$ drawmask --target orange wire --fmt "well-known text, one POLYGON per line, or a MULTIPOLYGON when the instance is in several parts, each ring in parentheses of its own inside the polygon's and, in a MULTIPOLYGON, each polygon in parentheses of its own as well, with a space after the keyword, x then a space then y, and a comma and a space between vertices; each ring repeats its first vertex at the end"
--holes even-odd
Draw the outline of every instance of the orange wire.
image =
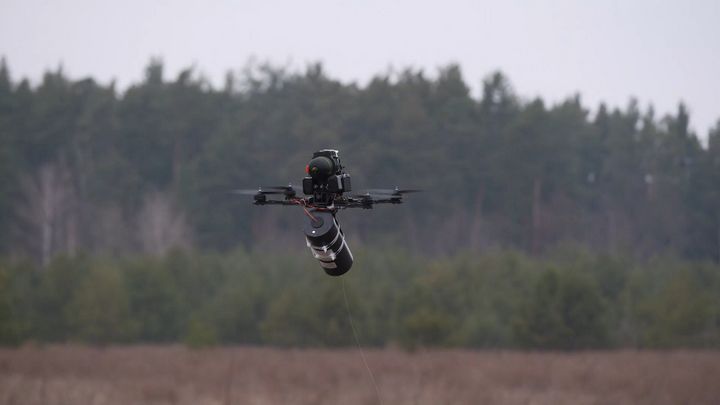
POLYGON ((305 213, 312 221, 317 222, 317 218, 315 217, 307 210, 306 205, 307 205, 304 199, 296 199, 295 202, 296 203, 302 207, 305 213))
POLYGON ((317 218, 315 217, 303 206, 303 209, 308 217, 309 217, 315 222, 317 222, 317 218))

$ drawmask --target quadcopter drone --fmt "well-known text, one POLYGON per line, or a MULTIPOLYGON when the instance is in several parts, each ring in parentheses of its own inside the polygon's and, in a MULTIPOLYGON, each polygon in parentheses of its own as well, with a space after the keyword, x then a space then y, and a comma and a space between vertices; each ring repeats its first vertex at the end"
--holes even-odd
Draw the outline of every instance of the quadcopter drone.
POLYGON ((410 189, 372 189, 358 195, 345 195, 352 190, 350 176, 341 164, 337 150, 324 149, 314 153, 305 169, 307 176, 303 178, 302 191, 307 197, 299 197, 297 191, 292 185, 284 186, 262 187, 256 190, 233 190, 234 194, 253 195, 255 205, 281 205, 302 207, 309 220, 304 227, 307 246, 328 275, 339 276, 349 271, 353 263, 353 257, 336 217, 338 211, 349 208, 372 209, 375 204, 402 204, 403 194, 421 191, 410 189), (270 199, 270 195, 282 195, 284 199, 270 199))

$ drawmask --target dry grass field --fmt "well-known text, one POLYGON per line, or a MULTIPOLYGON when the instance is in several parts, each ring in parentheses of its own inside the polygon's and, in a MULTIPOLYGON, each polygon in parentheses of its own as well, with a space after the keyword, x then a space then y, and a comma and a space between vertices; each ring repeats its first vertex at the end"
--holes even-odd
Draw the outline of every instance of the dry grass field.
MULTIPOLYGON (((374 387, 357 350, 303 350, 242 347, 192 350, 180 346, 91 348, 75 346, 50 346, 43 348, 0 349, 0 404, 276 404, 378 404, 374 387)), ((409 353, 390 349, 366 351, 367 360, 375 375, 383 404, 720 404, 720 351, 673 351, 669 352, 629 351, 562 353, 485 352, 456 350, 409 353)))

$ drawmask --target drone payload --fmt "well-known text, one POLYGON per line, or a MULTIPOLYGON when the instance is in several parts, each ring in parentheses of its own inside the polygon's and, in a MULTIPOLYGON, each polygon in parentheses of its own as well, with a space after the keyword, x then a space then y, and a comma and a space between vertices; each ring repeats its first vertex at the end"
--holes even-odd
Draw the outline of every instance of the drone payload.
POLYGON ((318 260, 327 274, 334 276, 339 276, 349 271, 353 263, 353 256, 347 244, 343 233, 334 215, 328 212, 319 211, 312 214, 315 219, 307 222, 304 227, 307 245, 310 249, 314 258, 318 260))
POLYGON ((349 174, 345 172, 340 162, 338 150, 324 149, 314 153, 306 169, 307 176, 303 178, 303 193, 308 197, 298 197, 295 188, 291 185, 260 188, 256 190, 233 190, 235 194, 253 195, 255 205, 297 205, 302 207, 309 220, 304 227, 307 246, 328 275, 339 276, 349 271, 353 263, 353 257, 336 217, 337 211, 348 208, 358 208, 371 209, 377 203, 401 204, 403 194, 420 191, 408 189, 374 189, 358 195, 346 195, 352 188, 349 174), (267 195, 283 195, 284 199, 269 199, 267 195))

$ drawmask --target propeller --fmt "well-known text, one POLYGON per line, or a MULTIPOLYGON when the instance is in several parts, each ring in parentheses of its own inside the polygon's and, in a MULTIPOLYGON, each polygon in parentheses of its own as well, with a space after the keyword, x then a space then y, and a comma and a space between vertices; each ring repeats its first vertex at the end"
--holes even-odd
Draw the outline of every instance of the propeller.
POLYGON ((286 186, 271 186, 265 187, 266 189, 273 190, 278 190, 282 194, 289 198, 295 197, 297 193, 297 190, 291 185, 293 184, 289 184, 286 186))
POLYGON ((296 196, 297 190, 291 185, 286 186, 275 186, 259 187, 257 190, 253 189, 238 189, 232 190, 229 192, 233 194, 244 195, 249 195, 253 196, 260 195, 284 195, 289 198, 296 196))
POLYGON ((368 192, 367 192, 363 194, 355 194, 350 196, 350 197, 358 199, 371 199, 375 198, 380 199, 384 199, 388 197, 388 195, 386 194, 376 194, 368 192))
POLYGON ((228 192, 232 194, 245 195, 258 195, 279 194, 283 194, 283 192, 281 191, 268 191, 260 189, 235 189, 228 192))
POLYGON ((383 195, 400 196, 403 194, 420 192, 423 190, 417 189, 399 189, 397 186, 393 189, 371 189, 367 190, 367 193, 374 193, 383 195))

